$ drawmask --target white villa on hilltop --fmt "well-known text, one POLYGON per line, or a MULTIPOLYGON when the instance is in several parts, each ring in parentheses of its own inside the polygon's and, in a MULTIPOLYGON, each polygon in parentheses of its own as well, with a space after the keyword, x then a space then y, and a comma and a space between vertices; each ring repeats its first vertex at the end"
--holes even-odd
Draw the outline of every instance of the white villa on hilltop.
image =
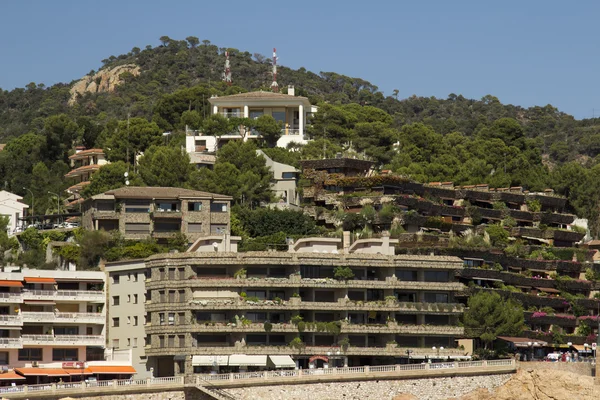
MULTIPOLYGON (((215 96, 209 99, 212 109, 212 114, 220 114, 228 118, 257 118, 263 115, 270 115, 276 120, 283 124, 282 135, 277 142, 278 147, 286 148, 291 143, 307 144, 308 140, 305 135, 308 117, 317 111, 317 107, 310 104, 308 98, 295 95, 294 86, 289 86, 287 94, 258 91, 219 97, 215 96)), ((186 140, 186 149, 192 159, 199 153, 214 153, 217 149, 217 138, 213 136, 208 136, 198 132, 189 131, 186 140)), ((252 131, 245 133, 236 131, 219 138, 219 147, 230 140, 241 139, 245 141, 260 138, 260 133, 252 131)))

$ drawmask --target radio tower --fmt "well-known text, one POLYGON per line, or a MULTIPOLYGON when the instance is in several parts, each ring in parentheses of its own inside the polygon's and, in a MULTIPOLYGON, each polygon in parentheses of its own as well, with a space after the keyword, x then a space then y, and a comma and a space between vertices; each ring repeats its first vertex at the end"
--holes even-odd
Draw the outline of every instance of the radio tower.
POLYGON ((223 75, 223 80, 227 85, 231 86, 232 84, 232 80, 230 68, 229 54, 227 50, 225 53, 226 59, 225 63, 225 67, 223 75))
POLYGON ((279 89, 277 82, 277 59, 276 48, 273 48, 272 70, 273 80, 271 87, 272 91, 276 93, 280 90, 279 89))

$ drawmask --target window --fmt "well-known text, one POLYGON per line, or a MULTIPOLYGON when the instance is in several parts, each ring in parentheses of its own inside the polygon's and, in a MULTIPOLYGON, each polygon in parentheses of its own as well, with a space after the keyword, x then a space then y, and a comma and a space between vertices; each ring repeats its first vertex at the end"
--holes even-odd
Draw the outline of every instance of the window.
POLYGON ((133 282, 137 282, 138 280, 138 275, 137 273, 133 273, 132 276, 132 280, 133 282))
POLYGON ((427 282, 448 282, 449 280, 449 272, 447 271, 425 271, 424 276, 424 281, 427 282))
POLYGON ((202 211, 202 202, 188 202, 188 211, 202 211))
POLYGON ((185 301, 185 290, 180 290, 179 293, 179 301, 180 303, 184 303, 185 301))
POLYGON ((165 280, 165 270, 164 268, 160 268, 159 270, 160 278, 161 282, 163 280, 165 280))
POLYGON ((162 303, 166 302, 166 299, 165 292, 166 291, 163 290, 159 291, 160 302, 162 303))
POLYGON ((119 284, 120 279, 120 275, 116 274, 112 276, 113 284, 119 284))
POLYGON ((131 345, 131 338, 127 338, 127 346, 130 347, 131 345))
POLYGON ((175 303, 175 297, 176 291, 174 290, 170 290, 169 293, 169 303, 175 303))
POLYGON ((176 212, 180 211, 179 203, 177 202, 160 202, 156 203, 156 211, 161 212, 176 212))
POLYGON ((424 296, 424 302, 429 303, 448 303, 448 294, 444 293, 425 293, 424 296))
POLYGON ((226 234, 227 232, 227 225, 225 224, 211 224, 211 234, 226 234))
POLYGON ((165 317, 164 313, 159 313, 159 321, 160 325, 164 325, 165 323, 165 317))
POLYGON ((42 359, 42 349, 40 348, 25 348, 23 349, 19 349, 18 352, 18 360, 21 361, 41 361, 42 359))
POLYGON ((8 365, 9 363, 9 352, 0 352, 0 365, 8 365))
POLYGON ((128 234, 148 234, 150 231, 150 224, 148 223, 125 223, 125 233, 128 234))
POLYGON ((174 325, 175 323, 175 313, 169 313, 168 316, 168 325, 174 325))
POLYGON ((119 347, 119 339, 113 339, 112 343, 112 347, 115 349, 118 349, 119 347))
POLYGON ((128 294, 127 297, 127 303, 130 303, 131 301, 131 295, 128 294))
POLYGON ((53 348, 52 353, 53 361, 78 361, 78 349, 69 349, 53 348))
POLYGON ((179 275, 178 279, 181 280, 185 280, 185 268, 179 268, 178 271, 178 275, 179 275))
POLYGON ((211 203, 210 207, 210 211, 213 212, 217 213, 218 212, 227 212, 228 206, 227 208, 227 203, 211 203))
POLYGON ((138 338, 133 338, 133 347, 137 347, 138 345, 138 338))
POLYGON ((168 347, 175 347, 175 335, 169 335, 168 338, 168 347))
POLYGON ((403 281, 417 281, 417 271, 412 270, 408 270, 396 269, 395 274, 398 280, 403 281))
POLYGON ((178 338, 179 343, 179 347, 185 347, 185 336, 183 335, 179 335, 178 338))
POLYGON ((133 302, 134 304, 138 304, 138 294, 134 294, 133 297, 133 302))
POLYGON ((120 319, 119 317, 116 317, 112 318, 112 326, 115 327, 119 327, 120 325, 120 319))
POLYGON ((165 346, 165 337, 163 336, 159 336, 159 346, 160 348, 164 348, 165 346))
POLYGON ((157 232, 173 232, 180 231, 181 227, 181 223, 177 220, 163 219, 162 220, 156 219, 154 223, 154 231, 157 232))
POLYGON ((138 316, 134 316, 133 319, 133 325, 136 326, 138 325, 138 316))
POLYGON ((294 172, 283 172, 282 174, 282 178, 285 179, 295 179, 296 177, 296 173, 294 172))
POLYGON ((131 324, 131 318, 129 315, 127 318, 127 324, 131 324))
POLYGON ((179 313, 179 324, 181 325, 185 325, 186 323, 185 317, 185 313, 179 313))
POLYGON ((55 336, 56 335, 79 335, 79 326, 65 326, 59 327, 61 326, 56 326, 53 328, 55 336))
POLYGON ((176 269, 174 268, 169 268, 169 278, 167 279, 171 280, 175 280, 175 273, 176 269))
POLYGON ((188 223, 188 233, 202 233, 202 223, 188 223))
POLYGON ((113 306, 119 306, 120 304, 120 297, 118 296, 114 296, 112 297, 113 301, 113 306))
POLYGON ((125 212, 128 213, 149 213, 150 211, 150 201, 148 200, 140 200, 130 199, 126 201, 125 206, 125 212))

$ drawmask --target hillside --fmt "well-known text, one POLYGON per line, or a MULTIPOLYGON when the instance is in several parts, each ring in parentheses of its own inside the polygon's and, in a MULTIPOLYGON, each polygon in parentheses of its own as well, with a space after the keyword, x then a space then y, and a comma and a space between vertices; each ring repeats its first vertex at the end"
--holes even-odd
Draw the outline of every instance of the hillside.
MULTIPOLYGON (((595 177, 600 170, 594 158, 600 153, 600 124, 598 120, 577 120, 549 105, 529 108, 503 104, 491 95, 475 101, 453 93, 444 99, 411 96, 405 99, 385 95, 369 82, 331 72, 313 73, 302 68, 295 70, 280 65, 278 72, 279 87, 295 86, 297 94, 322 107, 313 120, 312 136, 318 141, 297 154, 283 149, 269 149, 269 154, 278 160, 293 163, 300 157, 318 157, 323 153, 315 150, 326 148, 330 155, 349 146, 377 161, 378 167, 409 176, 418 181, 453 181, 459 184, 488 183, 493 186, 523 186, 533 191, 550 187, 569 197, 571 208, 581 216, 596 220, 600 189, 595 177)), ((128 115, 141 132, 173 131, 175 139, 186 125, 200 129, 209 114, 208 100, 211 96, 262 89, 267 91, 271 80, 269 58, 232 48, 225 49, 194 37, 178 40, 161 37, 161 45, 142 49, 135 47, 129 53, 104 59, 100 71, 92 71, 81 80, 49 87, 35 83, 10 91, 0 91, 0 143, 9 143, 0 155, 0 176, 4 177, 2 187, 25 196, 24 187, 42 187, 59 192, 70 185, 61 178, 68 169, 67 158, 74 145, 84 144, 87 148, 122 143, 116 135, 128 115), (226 49, 230 54, 233 86, 227 86, 221 81, 226 49)), ((49 208, 50 203, 45 189, 34 193, 40 210, 49 208)), ((165 144, 157 141, 138 145, 140 152, 151 145, 165 144)), ((194 186, 192 181, 185 176, 175 181, 194 186)), ((124 159, 114 154, 111 162, 124 159)))

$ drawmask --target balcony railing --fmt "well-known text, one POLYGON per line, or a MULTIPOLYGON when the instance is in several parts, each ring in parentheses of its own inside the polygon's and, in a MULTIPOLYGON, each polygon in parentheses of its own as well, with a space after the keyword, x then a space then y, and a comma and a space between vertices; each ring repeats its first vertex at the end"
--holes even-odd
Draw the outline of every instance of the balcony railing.
POLYGON ((0 348, 21 348, 23 347, 23 343, 21 338, 0 338, 0 348))
POLYGON ((47 322, 70 323, 96 323, 103 324, 105 321, 105 316, 101 313, 70 313, 38 312, 22 312, 22 317, 24 322, 47 322))
POLYGON ((46 344, 69 345, 76 345, 80 346, 82 345, 101 346, 105 344, 104 336, 100 335, 22 335, 22 341, 24 345, 42 345, 46 344))
POLYGON ((15 293, 9 292, 7 293, 0 293, 0 303, 21 303, 23 299, 21 293, 15 293))
POLYGON ((27 290, 23 292, 23 300, 60 300, 64 301, 68 300, 77 301, 86 301, 105 302, 105 295, 103 291, 72 290, 27 290))
POLYGON ((23 321, 22 317, 19 315, 0 315, 0 326, 5 325, 3 326, 18 325, 22 325, 23 321))

